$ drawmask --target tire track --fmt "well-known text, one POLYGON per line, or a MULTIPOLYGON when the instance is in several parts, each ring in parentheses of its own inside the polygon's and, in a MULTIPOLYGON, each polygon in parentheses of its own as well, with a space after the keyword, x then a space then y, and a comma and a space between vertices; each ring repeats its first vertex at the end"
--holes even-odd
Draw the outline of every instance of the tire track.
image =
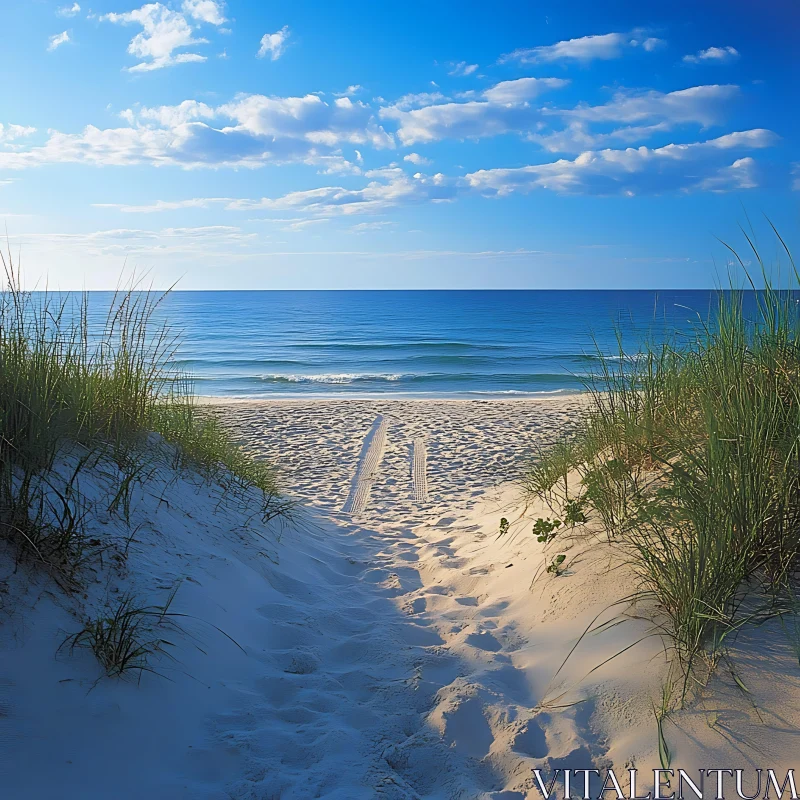
POLYGON ((385 450, 388 421, 383 415, 379 415, 374 422, 363 443, 356 472, 352 482, 350 492, 341 511, 345 513, 355 514, 364 511, 369 501, 370 492, 379 472, 379 468, 385 450))
POLYGON ((412 469, 413 495, 415 502, 424 503, 428 501, 427 466, 427 449, 426 442, 424 438, 419 437, 414 439, 413 444, 412 469))

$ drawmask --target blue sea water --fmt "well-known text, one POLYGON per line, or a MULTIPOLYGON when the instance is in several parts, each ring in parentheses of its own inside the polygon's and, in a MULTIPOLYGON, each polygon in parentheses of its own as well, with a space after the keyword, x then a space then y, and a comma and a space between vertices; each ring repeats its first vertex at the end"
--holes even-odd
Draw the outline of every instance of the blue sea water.
POLYGON ((690 330, 699 315, 704 318, 715 301, 711 291, 531 291, 179 291, 169 295, 158 311, 182 332, 179 353, 182 367, 194 376, 197 394, 245 398, 377 396, 481 398, 530 396, 582 390, 585 377, 598 367, 598 351, 613 357, 620 355, 615 331, 621 331, 626 352, 634 357, 643 337, 660 338, 676 330, 690 330))

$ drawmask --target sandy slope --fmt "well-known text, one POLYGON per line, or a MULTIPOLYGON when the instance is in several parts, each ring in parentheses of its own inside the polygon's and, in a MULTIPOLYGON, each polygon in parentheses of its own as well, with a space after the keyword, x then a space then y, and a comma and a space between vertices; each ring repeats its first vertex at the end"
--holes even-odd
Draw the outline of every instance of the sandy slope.
MULTIPOLYGON (((588 676, 592 668, 647 632, 648 624, 636 620, 587 638, 556 677, 562 661, 593 617, 631 589, 631 575, 612 552, 585 534, 557 543, 568 557, 566 574, 557 578, 542 571, 552 555, 530 535, 530 523, 546 510, 522 507, 510 479, 521 452, 556 435, 577 402, 565 399, 519 404, 249 404, 224 411, 251 447, 283 464, 286 485, 309 502, 291 525, 263 524, 219 489, 186 476, 161 486, 152 482, 135 501, 132 524, 139 527, 126 566, 96 565, 85 596, 67 600, 43 579, 2 558, 4 587, 0 674, 0 784, 10 798, 295 800, 301 798, 443 798, 515 800, 534 796, 532 767, 658 766, 652 702, 657 701, 665 667, 660 642, 651 638, 588 676), (130 587, 149 602, 159 600, 180 581, 175 608, 191 614, 174 663, 160 664, 166 678, 145 674, 140 684, 101 679, 89 653, 54 654, 60 640, 77 626, 75 615, 130 587), (341 511, 366 480, 370 487, 354 515, 341 511), (425 440, 425 497, 420 497, 422 463, 417 448, 425 440), (499 517, 511 519, 511 531, 498 539, 499 517), (207 624, 220 627, 241 645, 243 652, 207 624)), ((800 747, 800 670, 784 636, 764 633, 740 646, 740 673, 753 695, 744 697, 729 678, 716 679, 707 699, 666 727, 675 766, 789 766, 800 747)), ((98 535, 123 538, 130 530, 113 518, 99 520, 98 535)))

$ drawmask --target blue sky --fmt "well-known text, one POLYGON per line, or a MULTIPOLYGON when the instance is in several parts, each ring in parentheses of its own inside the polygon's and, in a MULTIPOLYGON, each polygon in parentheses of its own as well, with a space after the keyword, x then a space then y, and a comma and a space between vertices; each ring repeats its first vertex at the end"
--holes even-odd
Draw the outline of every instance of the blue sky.
POLYGON ((147 272, 158 286, 179 280, 179 288, 473 288, 693 287, 714 285, 727 257, 715 237, 739 242, 736 226, 751 217, 769 258, 776 251, 760 220, 767 214, 791 243, 797 242, 798 173, 798 13, 792 2, 673 2, 657 5, 638 2, 406 2, 401 6, 357 0, 318 1, 174 0, 141 5, 137 0, 14 0, 4 5, 4 57, 13 68, 3 82, 0 110, 0 210, 13 252, 20 253, 29 284, 41 281, 58 288, 113 288, 123 269, 147 272))

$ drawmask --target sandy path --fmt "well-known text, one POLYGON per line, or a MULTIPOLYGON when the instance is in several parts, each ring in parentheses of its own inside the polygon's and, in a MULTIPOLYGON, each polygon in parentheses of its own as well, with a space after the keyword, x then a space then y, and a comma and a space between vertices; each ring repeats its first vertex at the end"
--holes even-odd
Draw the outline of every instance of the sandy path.
MULTIPOLYGON (((527 457, 568 430, 584 402, 578 397, 525 401, 379 401, 243 403, 218 408, 248 448, 278 463, 287 489, 307 502, 306 529, 286 533, 280 563, 267 580, 280 597, 258 609, 271 626, 264 642, 265 672, 256 690, 242 690, 238 711, 216 721, 217 734, 237 751, 241 778, 228 795, 236 800, 268 800, 322 797, 334 800, 528 800, 538 796, 531 770, 559 767, 651 770, 660 765, 653 712, 666 676, 664 651, 643 620, 635 619, 587 637, 562 671, 561 664, 591 622, 627 593, 634 580, 599 531, 572 536, 563 530, 552 547, 535 542, 531 522, 552 512, 543 506, 522 508, 512 482, 527 457), (547 574, 545 567, 559 551, 567 554, 563 576, 547 574), (509 534, 498 537, 500 517, 512 520, 509 534)), ((789 764, 800 743, 800 670, 790 649, 771 655, 769 678, 759 657, 763 641, 739 660, 746 684, 766 702, 758 708, 720 675, 709 696, 726 698, 710 712, 700 707, 671 720, 667 733, 675 765, 684 768, 735 762, 744 753, 748 764, 762 766, 759 754, 769 740, 777 765, 789 764)))
MULTIPOLYGON (((543 655, 507 611, 511 598, 521 599, 526 620, 533 605, 527 588, 542 556, 514 535, 498 543, 496 532, 500 516, 513 513, 513 493, 497 487, 518 475, 526 457, 559 437, 573 422, 583 400, 573 397, 530 401, 383 401, 250 403, 221 406, 219 410, 249 448, 279 463, 286 487, 309 503, 311 514, 306 535, 323 540, 327 553, 315 568, 322 572, 302 586, 284 578, 274 586, 287 597, 260 610, 276 625, 279 660, 290 664, 257 701, 248 691, 241 700, 246 710, 219 721, 218 734, 248 752, 254 763, 269 765, 264 782, 281 797, 521 799, 530 796, 533 766, 546 766, 554 757, 602 761, 606 751, 588 727, 589 706, 561 715, 549 745, 537 707, 547 688, 545 680, 531 680, 531 664, 545 676, 556 670, 561 647, 543 655)), ((233 797, 261 797, 244 780, 233 797)))

